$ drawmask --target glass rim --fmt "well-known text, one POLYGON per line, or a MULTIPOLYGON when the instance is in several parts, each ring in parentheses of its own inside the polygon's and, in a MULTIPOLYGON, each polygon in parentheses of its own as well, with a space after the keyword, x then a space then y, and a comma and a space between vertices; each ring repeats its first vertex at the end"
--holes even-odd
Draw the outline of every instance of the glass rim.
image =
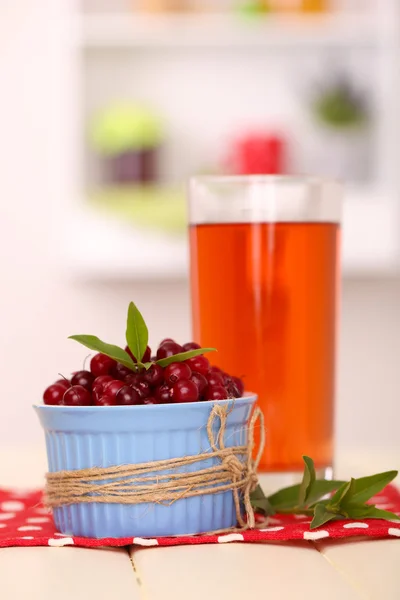
POLYGON ((343 183, 340 179, 308 174, 254 174, 250 175, 197 175, 189 177, 189 184, 197 183, 197 182, 206 184, 209 183, 223 184, 230 183, 236 183, 273 184, 271 183, 282 184, 288 183, 299 184, 337 185, 342 187, 343 183))

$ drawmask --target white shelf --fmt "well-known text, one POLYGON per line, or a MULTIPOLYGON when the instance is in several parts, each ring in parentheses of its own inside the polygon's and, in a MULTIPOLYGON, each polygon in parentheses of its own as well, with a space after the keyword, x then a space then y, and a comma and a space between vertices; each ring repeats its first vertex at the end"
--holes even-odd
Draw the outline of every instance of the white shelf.
POLYGON ((231 46, 248 47, 284 47, 293 48, 326 45, 352 46, 363 45, 374 45, 384 38, 391 25, 386 19, 362 13, 355 15, 339 14, 300 16, 267 15, 256 19, 239 15, 194 13, 187 14, 147 15, 136 13, 117 14, 86 15, 76 22, 78 44, 86 48, 107 47, 139 47, 143 46, 166 47, 227 47, 231 46))
MULTIPOLYGON (((166 280, 186 278, 188 273, 188 246, 186 237, 174 237, 155 232, 145 232, 117 220, 103 216, 92 210, 80 210, 72 216, 66 230, 69 243, 64 244, 64 260, 70 276, 77 279, 117 281, 122 280, 166 280)), ((400 273, 398 229, 400 218, 398 204, 387 197, 376 192, 357 191, 351 190, 344 202, 342 249, 342 266, 344 276, 387 276, 400 273)))

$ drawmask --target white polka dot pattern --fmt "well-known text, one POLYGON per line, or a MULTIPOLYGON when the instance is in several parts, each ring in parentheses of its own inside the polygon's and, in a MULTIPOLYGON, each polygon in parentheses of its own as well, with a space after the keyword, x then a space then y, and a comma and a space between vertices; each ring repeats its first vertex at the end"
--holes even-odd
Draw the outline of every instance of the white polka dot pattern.
POLYGON ((7 501, 1 503, 0 508, 3 511, 20 511, 24 510, 25 506, 23 502, 17 501, 7 501))
POLYGON ((317 540, 329 537, 329 532, 325 530, 320 530, 318 531, 308 531, 304 532, 303 537, 304 540, 317 540))
POLYGON ((225 543, 234 542, 238 541, 243 542, 244 540, 243 534, 235 533, 231 533, 233 534, 229 534, 218 536, 218 543, 225 543))
POLYGON ((392 536, 400 537, 400 528, 389 528, 388 530, 388 534, 392 536))
POLYGON ((74 545, 74 541, 72 537, 63 537, 65 538, 60 538, 54 539, 56 538, 50 538, 48 541, 48 545, 54 547, 61 547, 69 545, 74 545))
POLYGON ((14 518, 15 517, 15 513, 0 513, 0 521, 9 520, 14 518))
POLYGON ((158 544, 158 540, 154 539, 147 539, 139 537, 134 537, 133 540, 133 544, 135 544, 143 546, 149 546, 147 547, 153 546, 157 546, 158 544))
MULTIPOLYGON (((340 538, 364 537, 387 538, 400 538, 400 520, 394 519, 387 520, 379 519, 339 520, 327 523, 322 529, 310 530, 310 517, 303 515, 283 515, 277 514, 267 520, 257 519, 260 529, 229 532, 211 535, 197 535, 189 540, 190 536, 159 538, 128 537, 124 539, 110 539, 104 540, 75 537, 70 534, 63 534, 56 531, 51 511, 43 506, 43 494, 41 490, 20 495, 13 490, 4 490, 0 488, 0 547, 45 545, 58 547, 75 545, 84 547, 117 546, 134 544, 138 546, 172 546, 193 543, 224 543, 235 542, 244 543, 268 541, 311 540, 311 541, 340 538)), ((384 505, 394 514, 400 514, 400 494, 394 486, 388 486, 384 495, 374 498, 374 504, 384 505)))
POLYGON ((46 523, 50 521, 50 517, 29 517, 26 519, 27 523, 46 523))

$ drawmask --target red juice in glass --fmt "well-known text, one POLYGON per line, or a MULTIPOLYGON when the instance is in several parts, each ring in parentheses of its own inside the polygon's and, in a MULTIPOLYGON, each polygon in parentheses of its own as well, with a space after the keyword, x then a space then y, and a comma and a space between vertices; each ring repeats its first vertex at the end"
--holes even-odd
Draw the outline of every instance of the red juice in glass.
POLYGON ((329 477, 333 460, 333 421, 335 374, 336 313, 338 276, 339 230, 339 190, 337 184, 312 179, 260 176, 231 178, 199 178, 192 181, 190 238, 191 260, 191 286, 194 339, 203 345, 218 348, 218 355, 209 357, 227 371, 244 379, 247 390, 257 392, 265 420, 267 441, 260 466, 261 471, 281 473, 295 473, 302 470, 302 455, 306 454, 314 458, 316 469, 329 477))

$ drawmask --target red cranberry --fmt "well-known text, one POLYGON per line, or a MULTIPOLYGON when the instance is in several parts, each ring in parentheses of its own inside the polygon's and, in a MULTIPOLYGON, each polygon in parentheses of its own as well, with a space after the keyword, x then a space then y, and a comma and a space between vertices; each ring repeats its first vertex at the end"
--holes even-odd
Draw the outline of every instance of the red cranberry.
POLYGON ((223 374, 224 374, 224 371, 220 368, 217 366, 211 366, 209 371, 212 372, 217 372, 223 374))
POLYGON ((135 373, 131 372, 124 378, 124 382, 129 385, 134 385, 143 378, 141 373, 135 373))
POLYGON ((186 360, 185 362, 189 365, 192 371, 195 371, 205 375, 209 372, 210 366, 210 364, 207 358, 202 355, 200 355, 186 360))
POLYGON ((169 387, 165 384, 163 384, 155 389, 154 396, 156 398, 157 402, 162 404, 166 403, 170 403, 172 401, 171 396, 171 391, 169 387))
POLYGON ((112 406, 116 405, 116 396, 108 393, 102 393, 98 396, 97 397, 93 391, 94 404, 97 406, 112 406))
POLYGON ((120 363, 118 363, 111 369, 111 374, 115 379, 124 380, 125 378, 133 373, 133 371, 120 363))
POLYGON ((92 391, 92 397, 95 405, 97 405, 99 400, 103 396, 104 392, 103 387, 102 385, 94 385, 92 391))
POLYGON ((93 383, 93 389, 97 386, 101 386, 102 388, 108 383, 112 381, 113 381, 113 377, 110 375, 103 375, 96 378, 93 383))
POLYGON ((83 387, 89 391, 91 391, 95 377, 92 373, 88 371, 82 370, 74 373, 71 379, 71 385, 78 385, 83 387))
POLYGON ((146 363, 144 362, 149 362, 151 359, 151 348, 148 346, 147 346, 141 362, 146 363))
POLYGON ((114 396, 115 397, 117 393, 120 389, 126 385, 125 382, 118 380, 113 379, 111 382, 106 383, 103 389, 104 393, 110 394, 114 396))
POLYGON ((241 392, 232 377, 226 376, 224 379, 224 386, 228 393, 229 397, 233 397, 237 398, 241 396, 241 392))
POLYGON ((63 395, 66 391, 66 386, 56 383, 49 386, 44 392, 43 397, 44 404, 49 405, 57 405, 62 404, 63 395))
POLYGON ((190 379, 197 385, 199 392, 199 396, 200 394, 201 396, 208 384, 208 382, 205 376, 200 373, 194 372, 193 372, 190 379))
POLYGON ((189 366, 183 362, 181 363, 172 363, 167 366, 164 371, 164 379, 167 384, 171 387, 179 380, 184 379, 188 380, 191 376, 192 372, 189 366))
POLYGON ((146 397, 150 396, 151 392, 151 389, 149 385, 146 381, 140 380, 142 381, 139 381, 135 384, 130 385, 131 388, 137 392, 142 399, 146 398, 146 397))
POLYGON ((172 389, 172 399, 176 402, 194 402, 198 400, 199 396, 199 391, 196 384, 193 381, 181 379, 176 382, 172 389))
POLYGON ((239 391, 239 397, 243 396, 245 390, 245 386, 243 381, 240 378, 233 376, 232 375, 232 379, 236 386, 239 391))
POLYGON ((109 357, 103 354, 99 353, 94 356, 91 360, 90 365, 90 370, 92 374, 96 377, 102 375, 109 375, 113 366, 116 364, 116 361, 109 357))
POLYGON ((151 386, 156 386, 162 383, 164 378, 164 374, 163 370, 161 366, 156 364, 152 364, 150 368, 143 374, 143 380, 147 382, 151 386))
MULTIPOLYGON (((151 357, 151 349, 148 345, 141 360, 141 362, 149 362, 151 357)), ((137 360, 127 345, 125 348, 125 350, 130 356, 134 362, 137 362, 137 360)))
POLYGON ((208 374, 207 378, 209 386, 224 386, 224 377, 222 373, 214 372, 213 372, 208 374))
POLYGON ((170 357, 181 352, 182 352, 182 347, 178 344, 175 342, 166 342, 158 348, 157 353, 157 360, 170 357))
POLYGON ((65 389, 69 389, 67 388, 71 387, 71 382, 67 379, 63 379, 63 378, 58 380, 52 385, 60 385, 64 386, 65 389))
POLYGON ((91 394, 87 389, 80 385, 74 385, 64 392, 63 400, 63 404, 67 406, 89 406, 91 403, 91 394))
POLYGON ((152 404, 158 404, 157 400, 153 396, 149 396, 143 400, 143 404, 147 405, 152 404))
POLYGON ((165 338, 160 342, 159 347, 160 347, 166 343, 172 342, 173 343, 177 343, 171 338, 165 338))
POLYGON ((196 349, 198 349, 201 347, 198 343, 194 342, 190 342, 183 344, 183 346, 182 347, 184 351, 188 351, 196 349))
POLYGON ((117 405, 134 405, 141 404, 141 399, 139 393, 130 386, 126 385, 120 388, 115 397, 117 405))
POLYGON ((215 385, 213 386, 209 386, 206 390, 204 396, 205 396, 205 400, 221 400, 229 398, 227 392, 224 387, 220 385, 215 385))

